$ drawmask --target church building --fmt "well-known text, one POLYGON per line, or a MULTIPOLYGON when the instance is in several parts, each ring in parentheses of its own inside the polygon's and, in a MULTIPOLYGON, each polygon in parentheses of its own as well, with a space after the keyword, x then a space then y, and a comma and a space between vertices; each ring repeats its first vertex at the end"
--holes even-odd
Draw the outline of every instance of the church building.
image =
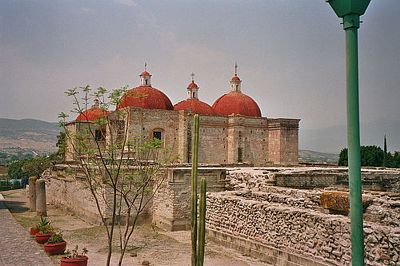
MULTIPOLYGON (((242 164, 258 166, 279 165, 298 165, 298 137, 299 119, 279 118, 264 118, 256 101, 242 91, 242 81, 237 74, 237 66, 235 66, 235 73, 231 79, 228 91, 216 100, 211 106, 199 99, 199 87, 195 82, 193 78, 187 87, 187 99, 173 105, 167 95, 153 86, 151 81, 152 75, 146 70, 140 74, 140 85, 127 91, 122 97, 116 109, 125 111, 125 115, 121 118, 120 112, 108 112, 100 108, 97 100, 90 109, 79 114, 77 118, 66 126, 68 131, 75 134, 97 119, 107 117, 112 128, 97 128, 94 137, 98 140, 104 141, 104 148, 107 148, 108 135, 111 130, 120 134, 127 134, 128 139, 140 136, 147 138, 157 138, 162 140, 165 147, 169 148, 178 159, 180 163, 191 163, 191 147, 193 115, 198 113, 200 117, 200 127, 199 164, 237 165, 242 164)), ((67 140, 66 160, 71 161, 77 158, 73 148, 73 138, 67 140)))

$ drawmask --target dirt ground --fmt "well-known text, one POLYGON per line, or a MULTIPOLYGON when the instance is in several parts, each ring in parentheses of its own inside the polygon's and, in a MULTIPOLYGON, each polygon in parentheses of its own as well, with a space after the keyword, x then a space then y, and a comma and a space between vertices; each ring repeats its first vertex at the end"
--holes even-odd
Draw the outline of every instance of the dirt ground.
MULTIPOLYGON (((124 258, 123 265, 142 265, 142 261, 148 261, 152 265, 156 266, 190 265, 191 255, 190 231, 167 232, 149 225, 142 225, 136 229, 128 247, 128 251, 124 258)), ((48 205, 48 216, 56 230, 61 231, 67 243, 67 249, 72 249, 77 245, 81 248, 86 247, 89 251, 88 255, 89 259, 88 265, 105 265, 107 253, 107 240, 106 233, 103 227, 96 225, 90 224, 76 216, 70 214, 64 210, 56 207, 52 205, 48 205)), ((226 248, 207 240, 206 245, 205 265, 220 266, 245 266, 249 265, 256 266, 266 264, 252 258, 240 255, 237 251, 226 248)), ((15 219, 27 229, 35 224, 38 220, 34 213, 29 212, 26 190, 22 190, 4 191, 2 193, 8 202, 7 204, 15 219)), ((117 265, 119 254, 118 252, 113 252, 112 265, 117 265)), ((60 256, 52 256, 55 265, 59 265, 59 260, 60 256)))

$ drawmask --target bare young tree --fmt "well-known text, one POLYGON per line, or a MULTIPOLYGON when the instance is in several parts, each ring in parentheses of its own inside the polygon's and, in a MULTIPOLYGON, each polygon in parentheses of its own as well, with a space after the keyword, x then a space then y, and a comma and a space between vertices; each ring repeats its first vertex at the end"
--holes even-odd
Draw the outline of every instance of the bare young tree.
MULTIPOLYGON (((164 148, 162 140, 143 135, 131 136, 129 131, 131 114, 129 108, 117 109, 111 113, 107 111, 118 106, 121 98, 126 91, 126 87, 109 91, 101 87, 93 91, 90 86, 69 89, 66 93, 72 100, 75 107, 72 112, 80 115, 82 119, 73 123, 74 127, 67 123, 67 116, 64 112, 59 115, 61 125, 64 129, 67 147, 74 155, 74 159, 78 166, 79 170, 85 176, 84 180, 94 199, 99 215, 107 233, 108 243, 108 252, 106 265, 110 265, 114 243, 116 242, 120 252, 118 265, 121 265, 130 239, 133 234, 140 216, 147 211, 153 197, 160 187, 166 176, 163 171, 173 160, 170 150, 164 148), (97 103, 90 109, 89 104, 92 100, 97 103)), ((141 98, 144 95, 136 95, 141 98)))

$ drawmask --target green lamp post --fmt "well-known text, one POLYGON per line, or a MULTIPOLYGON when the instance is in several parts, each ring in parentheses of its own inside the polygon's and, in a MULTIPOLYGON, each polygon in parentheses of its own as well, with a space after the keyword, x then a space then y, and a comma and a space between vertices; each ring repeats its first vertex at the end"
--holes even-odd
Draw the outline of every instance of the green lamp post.
POLYGON ((360 151, 359 112, 359 98, 358 89, 359 85, 358 74, 358 29, 360 25, 360 16, 364 14, 371 0, 327 0, 335 12, 337 16, 343 19, 343 25, 346 35, 346 62, 347 96, 347 128, 349 179, 350 201, 351 232, 352 250, 352 266, 364 265, 363 219, 362 194, 360 151))

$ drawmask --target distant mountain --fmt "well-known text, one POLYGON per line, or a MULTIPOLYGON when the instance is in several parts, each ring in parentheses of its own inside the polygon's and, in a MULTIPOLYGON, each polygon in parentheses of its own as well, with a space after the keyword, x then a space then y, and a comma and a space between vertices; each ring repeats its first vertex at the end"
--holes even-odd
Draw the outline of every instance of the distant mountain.
MULTIPOLYGON (((344 125, 318 129, 304 129, 300 128, 299 133, 299 143, 300 149, 307 150, 313 150, 328 153, 340 153, 340 149, 347 147, 346 126, 344 125)), ((375 145, 383 148, 383 140, 385 133, 387 136, 388 151, 400 151, 400 122, 391 120, 380 120, 374 122, 366 123, 361 125, 361 145, 375 145)))
POLYGON ((53 123, 32 119, 24 119, 20 120, 0 118, 0 152, 4 158, 10 156, 19 157, 27 155, 46 154, 56 151, 57 134, 58 136, 60 129, 57 123, 53 123))
POLYGON ((299 162, 302 163, 319 163, 336 164, 338 163, 339 155, 337 154, 325 153, 308 150, 299 150, 299 162))
POLYGON ((40 120, 34 119, 22 119, 18 120, 14 119, 0 118, 0 130, 8 129, 15 130, 27 130, 31 129, 37 131, 43 131, 41 130, 48 131, 54 131, 54 130, 58 131, 58 127, 59 128, 57 123, 48 122, 40 120))

